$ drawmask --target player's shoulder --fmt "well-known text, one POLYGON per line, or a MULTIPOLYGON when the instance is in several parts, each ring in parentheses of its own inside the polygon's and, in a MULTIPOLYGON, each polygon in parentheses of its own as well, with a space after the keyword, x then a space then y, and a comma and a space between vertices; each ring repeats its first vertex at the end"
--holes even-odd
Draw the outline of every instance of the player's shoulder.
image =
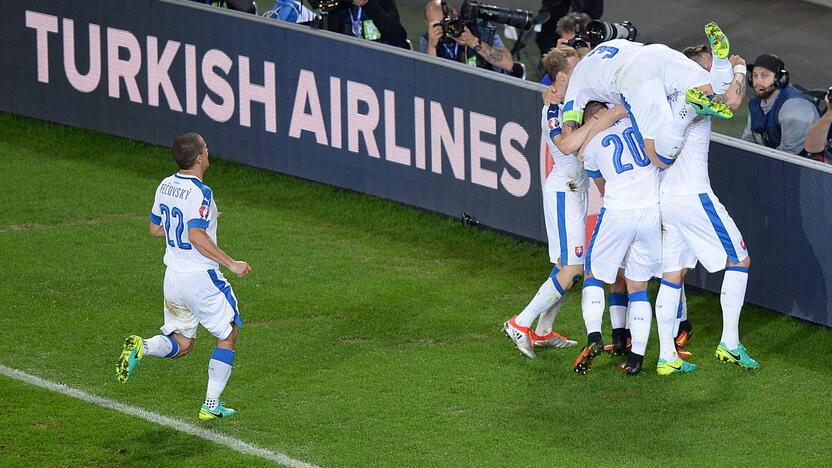
POLYGON ((192 187, 192 191, 188 195, 188 199, 201 201, 206 200, 210 202, 213 196, 212 189, 198 178, 198 177, 179 174, 174 174, 173 177, 177 179, 181 183, 189 187, 192 187))

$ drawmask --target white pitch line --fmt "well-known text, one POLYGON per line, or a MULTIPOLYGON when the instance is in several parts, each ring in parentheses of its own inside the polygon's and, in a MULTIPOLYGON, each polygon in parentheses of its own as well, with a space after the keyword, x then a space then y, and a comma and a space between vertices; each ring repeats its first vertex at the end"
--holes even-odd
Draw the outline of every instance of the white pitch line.
POLYGON ((294 468, 318 468, 317 466, 290 457, 282 453, 271 451, 217 432, 199 427, 176 419, 160 415, 146 410, 92 394, 63 384, 50 381, 0 364, 0 374, 4 376, 93 404, 104 408, 111 409, 132 416, 213 442, 223 445, 241 453, 258 457, 294 468))

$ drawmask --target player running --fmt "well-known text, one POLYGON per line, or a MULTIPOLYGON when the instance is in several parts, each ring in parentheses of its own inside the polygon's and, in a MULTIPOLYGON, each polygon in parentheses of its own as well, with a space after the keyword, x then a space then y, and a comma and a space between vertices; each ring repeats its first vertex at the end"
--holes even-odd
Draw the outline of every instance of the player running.
MULTIPOLYGON (((582 308, 587 331, 587 344, 573 365, 575 373, 585 374, 591 367, 593 360, 602 352, 601 325, 604 308, 604 283, 613 284, 622 265, 628 293, 628 309, 632 346, 622 369, 629 374, 640 373, 652 322, 652 308, 648 299, 647 282, 659 273, 661 265, 661 229, 658 170, 643 153, 636 139, 636 131, 630 118, 624 118, 610 128, 596 135, 587 145, 583 153, 587 174, 592 177, 605 199, 588 249, 585 267, 586 276, 582 294, 582 308)), ((586 115, 592 115, 605 105, 597 102, 587 103, 586 115)), ((697 367, 680 361, 679 367, 689 372, 697 367)))
POLYGON ((201 181, 209 165, 208 148, 201 136, 195 133, 187 133, 176 138, 172 147, 173 158, 181 171, 164 179, 156 190, 155 198, 150 214, 150 232, 152 236, 166 239, 164 291, 164 324, 161 328, 162 333, 146 340, 133 334, 126 339, 116 369, 118 382, 126 383, 143 357, 178 358, 186 355, 191 351, 199 323, 218 339, 208 366, 208 382, 206 396, 198 415, 201 420, 232 417, 236 412, 219 400, 231 373, 235 355, 234 349, 238 327, 242 327, 237 301, 231 286, 219 270, 220 263, 242 279, 252 270, 248 263, 234 260, 217 246, 216 239, 218 209, 211 189, 201 181))
MULTIPOLYGON (((734 364, 747 369, 757 369, 760 363, 750 357, 739 339, 738 323, 745 296, 750 258, 741 234, 734 222, 711 188, 708 173, 708 155, 711 126, 711 118, 696 118, 688 129, 684 146, 674 164, 667 170, 661 185, 661 210, 665 234, 663 242, 663 276, 657 299, 656 310, 661 350, 659 362, 671 360, 675 351, 672 343, 674 312, 678 309, 683 280, 689 269, 695 267, 698 261, 711 273, 725 269, 721 295, 723 318, 723 333, 715 354, 720 361, 734 364)), ((716 24, 712 23, 705 27, 714 55, 693 53, 690 57, 706 69, 710 69, 716 87, 718 83, 730 83, 726 96, 733 98, 727 103, 735 108, 739 106, 745 93, 746 79, 745 61, 736 55, 729 58, 729 41, 716 24)), ((675 97, 672 102, 675 112, 688 112, 680 97, 675 97)))
MULTIPOLYGON (((554 167, 543 187, 544 216, 548 239, 550 261, 555 265, 551 272, 529 304, 518 314, 503 324, 503 330, 524 357, 535 358, 533 348, 559 348, 576 346, 577 342, 560 335, 552 329, 567 291, 582 275, 584 262, 586 218, 588 206, 588 179, 582 163, 577 160, 573 154, 563 154, 555 144, 561 137, 561 110, 565 80, 562 75, 560 88, 556 81, 544 94, 541 123, 544 138, 554 159, 554 167), (530 327, 536 318, 538 322, 534 332, 530 327)), ((606 128, 627 113, 623 107, 600 113, 592 123, 577 131, 575 135, 586 134, 589 130, 606 128)), ((544 66, 553 62, 577 59, 577 52, 573 49, 563 49, 553 48, 543 59, 544 66)), ((573 151, 577 150, 582 142, 578 142, 573 151)))
POLYGON ((604 42, 575 65, 567 64, 567 68, 556 70, 563 71, 570 78, 565 96, 564 115, 564 132, 568 140, 570 129, 582 124, 584 107, 590 101, 595 101, 624 104, 629 112, 636 140, 653 163, 662 169, 675 158, 683 143, 684 133, 691 120, 674 117, 666 97, 681 92, 689 104, 695 108, 697 114, 727 119, 733 116, 731 109, 723 103, 724 96, 706 97, 714 94, 708 73, 692 63, 680 53, 660 44, 645 45, 621 39, 604 42))

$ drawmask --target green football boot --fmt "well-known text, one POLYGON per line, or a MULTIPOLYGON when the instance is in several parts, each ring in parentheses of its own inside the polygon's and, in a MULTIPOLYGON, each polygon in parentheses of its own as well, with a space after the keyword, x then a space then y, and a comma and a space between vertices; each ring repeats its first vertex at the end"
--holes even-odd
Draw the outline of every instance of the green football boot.
POLYGON ((225 407, 225 401, 220 401, 215 409, 211 410, 207 405, 203 404, 199 412, 198 416, 200 420, 206 420, 226 418, 233 417, 237 412, 233 409, 225 407))
POLYGON ((664 376, 668 375, 693 372, 697 370, 698 366, 678 358, 674 361, 667 361, 663 359, 658 359, 657 370, 658 375, 664 376))
POLYGON ((760 366, 758 362, 749 356, 744 346, 740 343, 736 349, 730 350, 726 347, 724 343, 720 343, 720 345, 716 348, 715 355, 718 360, 724 363, 733 363, 745 369, 758 369, 760 366))
POLYGON ((127 337, 124 343, 122 352, 117 361, 116 372, 117 378, 120 383, 124 383, 128 381, 134 371, 135 367, 139 364, 143 356, 142 346, 143 340, 140 336, 132 335, 127 337))
POLYGON ((724 59, 728 57, 730 52, 730 43, 728 39, 717 24, 714 22, 710 22, 705 26, 704 30, 712 51, 714 55, 721 59, 724 59))
POLYGON ((685 102, 694 108, 697 114, 701 116, 709 116, 725 120, 733 118, 733 112, 729 106, 724 103, 709 99, 701 89, 697 88, 689 88, 685 94, 685 102))

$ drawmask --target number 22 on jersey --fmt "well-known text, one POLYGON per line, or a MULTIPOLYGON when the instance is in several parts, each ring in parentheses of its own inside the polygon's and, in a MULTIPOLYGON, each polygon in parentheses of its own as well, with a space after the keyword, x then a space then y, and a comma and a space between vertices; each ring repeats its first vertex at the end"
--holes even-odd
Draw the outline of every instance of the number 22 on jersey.
POLYGON ((177 247, 183 250, 188 250, 192 249, 191 243, 183 242, 182 237, 185 227, 184 215, 180 208, 176 207, 169 207, 165 204, 159 204, 160 211, 164 217, 164 228, 167 242, 170 247, 177 247), (176 223, 175 234, 175 244, 170 231, 171 231, 171 225, 174 221, 176 223), (178 218, 178 222, 175 218, 178 218))

